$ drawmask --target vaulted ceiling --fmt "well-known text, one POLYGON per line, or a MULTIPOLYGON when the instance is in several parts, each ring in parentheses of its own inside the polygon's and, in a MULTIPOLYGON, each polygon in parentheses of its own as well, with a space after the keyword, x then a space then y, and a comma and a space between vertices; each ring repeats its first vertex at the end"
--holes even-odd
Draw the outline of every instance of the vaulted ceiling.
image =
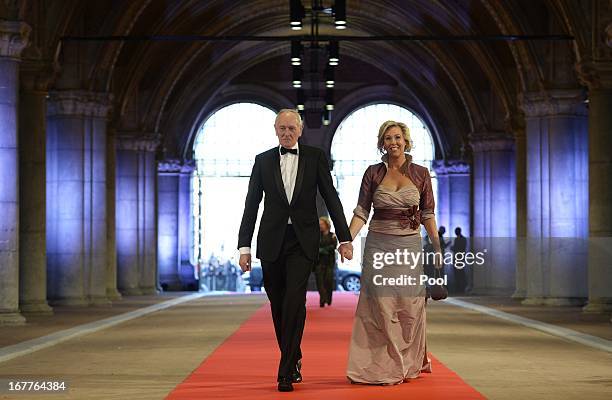
MULTIPOLYGON (((17 2, 19 17, 33 26, 32 39, 38 51, 28 53, 54 62, 58 68, 51 90, 85 89, 112 93, 114 100, 113 125, 118 132, 161 137, 167 154, 177 156, 187 154, 197 128, 211 112, 228 103, 239 100, 253 100, 278 108, 295 105, 295 90, 290 85, 289 42, 255 41, 99 41, 83 42, 61 41, 66 36, 96 37, 154 35, 295 35, 289 28, 289 1, 285 0, 129 0, 28 0, 17 2)), ((321 33, 336 35, 524 35, 571 34, 577 39, 564 42, 482 41, 341 41, 341 62, 337 72, 336 107, 333 122, 323 134, 328 142, 341 119, 358 106, 378 101, 390 101, 409 107, 421 115, 435 136, 439 157, 455 154, 471 133, 512 131, 512 116, 518 112, 517 99, 521 92, 578 86, 573 66, 582 49, 588 48, 588 1, 546 0, 348 0, 347 5, 348 30, 335 31, 331 24, 321 25, 321 33)))

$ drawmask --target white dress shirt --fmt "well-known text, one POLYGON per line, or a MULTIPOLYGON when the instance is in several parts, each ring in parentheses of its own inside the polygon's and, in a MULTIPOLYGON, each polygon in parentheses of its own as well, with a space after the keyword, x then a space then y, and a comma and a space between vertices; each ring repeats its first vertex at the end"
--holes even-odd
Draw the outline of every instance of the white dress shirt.
MULTIPOLYGON (((297 142, 291 149, 298 149, 298 154, 286 153, 281 155, 281 146, 279 145, 278 149, 280 160, 280 167, 281 175, 285 192, 289 203, 291 203, 293 194, 295 187, 298 166, 299 154, 299 146, 297 142)), ((239 250, 240 254, 250 254, 252 248, 248 247, 241 247, 239 250)), ((292 224, 291 218, 288 219, 288 224, 292 224)))
MULTIPOLYGON (((286 195, 289 203, 291 203, 296 181, 297 171, 298 167, 299 151, 299 147, 297 142, 292 149, 298 149, 298 154, 287 153, 283 155, 280 152, 281 146, 279 146, 280 166, 281 174, 286 195)), ((287 223, 292 224, 291 219, 289 218, 287 223)))

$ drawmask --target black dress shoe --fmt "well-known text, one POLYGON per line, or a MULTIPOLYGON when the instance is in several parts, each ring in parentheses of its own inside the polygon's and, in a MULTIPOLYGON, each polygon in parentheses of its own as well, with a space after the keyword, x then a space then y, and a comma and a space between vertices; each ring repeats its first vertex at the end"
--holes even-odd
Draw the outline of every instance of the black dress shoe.
POLYGON ((301 383, 303 379, 302 380, 301 370, 302 364, 301 360, 298 360, 297 364, 296 362, 295 370, 293 371, 291 375, 291 379, 293 383, 301 383))
POLYGON ((284 377, 280 377, 278 383, 278 391, 283 392, 288 392, 293 391, 292 378, 284 377))

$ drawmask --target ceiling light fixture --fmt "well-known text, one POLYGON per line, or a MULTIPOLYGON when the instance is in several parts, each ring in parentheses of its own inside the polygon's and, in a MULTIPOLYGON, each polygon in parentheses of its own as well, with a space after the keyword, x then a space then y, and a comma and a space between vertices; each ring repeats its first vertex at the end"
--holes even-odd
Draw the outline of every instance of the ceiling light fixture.
POLYGON ((305 109, 304 93, 303 89, 298 89, 297 92, 297 102, 296 107, 298 111, 304 111, 305 109))
POLYGON ((331 110, 324 110, 323 113, 322 118, 322 122, 324 126, 326 126, 330 125, 331 119, 331 110))
POLYGON ((294 88, 301 88, 302 86, 302 82, 303 72, 300 66, 293 66, 293 78, 292 83, 294 88))
POLYGON ((302 4, 301 0, 290 0, 290 25, 292 30, 302 30, 302 20, 305 15, 305 10, 302 4))
POLYGON ((339 45, 337 41, 331 40, 328 47, 329 55, 329 62, 328 62, 330 66, 337 66, 339 63, 339 45))
POLYGON ((346 0, 336 0, 333 7, 333 13, 335 20, 335 25, 336 29, 340 30, 342 29, 346 29, 346 23, 347 25, 346 16, 346 0))
POLYGON ((332 88, 335 86, 334 69, 334 68, 328 65, 325 70, 325 79, 326 87, 328 88, 332 88))
POLYGON ((297 40, 293 40, 291 43, 291 64, 295 66, 297 66, 301 65, 301 63, 302 59, 301 59, 303 47, 301 43, 297 40))
POLYGON ((330 111, 334 110, 333 91, 333 89, 328 89, 326 90, 325 99, 325 110, 330 111))

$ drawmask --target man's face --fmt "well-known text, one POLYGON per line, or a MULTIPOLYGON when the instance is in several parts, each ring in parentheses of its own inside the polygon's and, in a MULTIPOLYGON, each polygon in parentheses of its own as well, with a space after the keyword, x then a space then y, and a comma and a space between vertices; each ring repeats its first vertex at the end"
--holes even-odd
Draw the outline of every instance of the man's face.
POLYGON ((275 124, 275 128, 276 134, 279 140, 279 144, 284 147, 289 148, 294 147, 302 133, 302 129, 297 120, 296 116, 291 113, 282 113, 278 118, 275 124))

